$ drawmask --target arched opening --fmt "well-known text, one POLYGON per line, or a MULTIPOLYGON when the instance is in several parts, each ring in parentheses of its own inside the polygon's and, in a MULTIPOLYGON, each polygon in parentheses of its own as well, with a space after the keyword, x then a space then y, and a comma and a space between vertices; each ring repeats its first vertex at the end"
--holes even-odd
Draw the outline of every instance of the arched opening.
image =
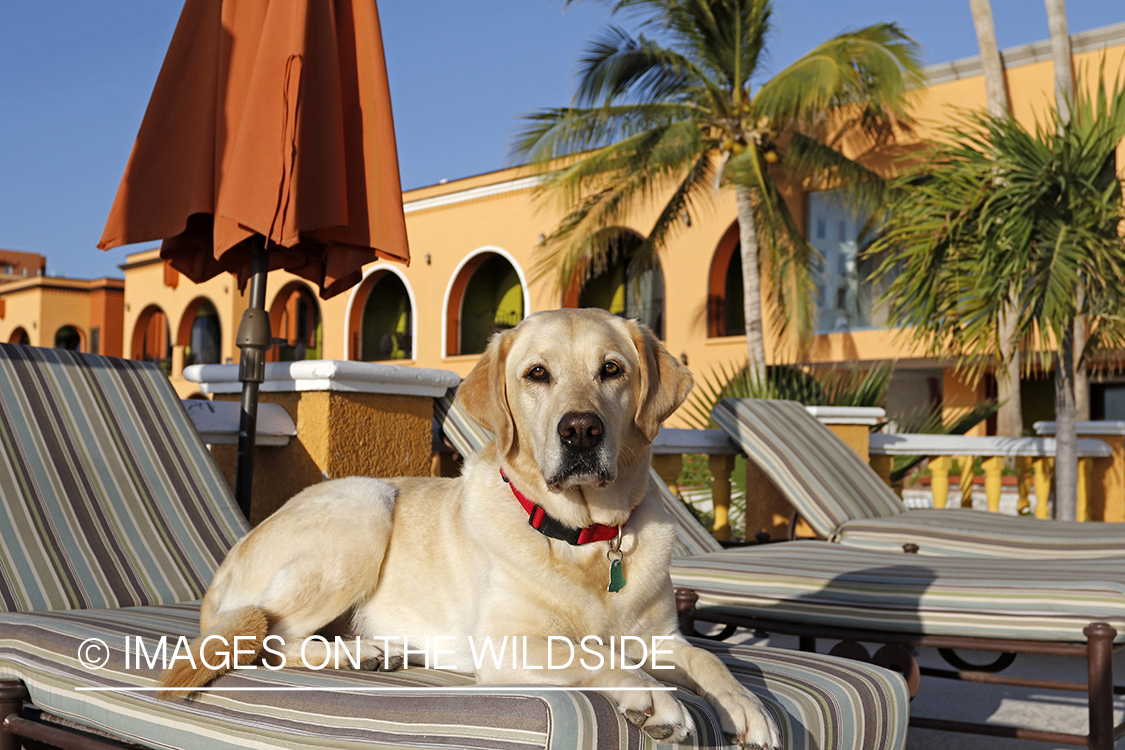
POLYGON ((515 327, 525 316, 525 304, 522 284, 518 271, 509 260, 499 253, 483 252, 471 258, 461 269, 453 285, 447 307, 447 354, 478 354, 483 353, 490 337, 497 332, 515 327))
POLYGON ((54 348, 83 352, 83 338, 80 330, 76 326, 66 325, 58 329, 54 338, 54 348))
POLYGON ((172 352, 172 341, 167 316, 159 306, 149 305, 140 315, 134 328, 131 351, 133 359, 156 363, 163 368, 166 373, 171 374, 172 352))
POLYGON ((198 298, 188 306, 181 321, 176 344, 184 346, 184 366, 199 364, 216 364, 221 362, 222 345, 221 326, 217 311, 211 302, 205 298, 198 298))
POLYGON ((322 343, 322 328, 319 307, 311 291, 303 284, 295 282, 283 289, 275 298, 270 310, 271 327, 275 337, 286 340, 285 344, 273 346, 267 354, 267 362, 321 359, 322 343))
POLYGON ((723 236, 713 257, 709 278, 708 301, 708 337, 740 336, 745 334, 744 291, 738 225, 734 224, 723 236))
POLYGON ((364 361, 382 361, 409 360, 414 358, 414 344, 413 340, 414 318, 409 292, 403 280, 395 273, 384 269, 372 273, 366 278, 353 304, 352 321, 350 325, 351 358, 364 361))
POLYGON ((11 334, 9 338, 9 343, 21 345, 30 345, 30 338, 26 330, 21 327, 17 327, 11 334))
POLYGON ((663 274, 659 261, 655 256, 645 259, 638 257, 636 252, 644 239, 630 230, 617 229, 607 244, 605 268, 598 269, 579 286, 572 286, 564 298, 564 307, 594 307, 604 309, 618 316, 635 319, 649 326, 660 339, 664 338, 664 321, 665 291, 663 274))

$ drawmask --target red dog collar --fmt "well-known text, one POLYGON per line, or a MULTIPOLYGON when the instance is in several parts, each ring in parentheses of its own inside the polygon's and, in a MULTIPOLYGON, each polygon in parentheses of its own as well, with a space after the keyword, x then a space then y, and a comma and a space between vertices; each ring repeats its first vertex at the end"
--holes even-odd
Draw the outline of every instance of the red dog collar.
POLYGON ((594 524, 580 529, 567 526, 552 517, 539 505, 534 503, 519 491, 500 468, 501 478, 507 483, 525 511, 529 514, 529 524, 538 531, 546 536, 564 541, 572 545, 580 545, 614 539, 619 534, 619 528, 600 524, 594 524))

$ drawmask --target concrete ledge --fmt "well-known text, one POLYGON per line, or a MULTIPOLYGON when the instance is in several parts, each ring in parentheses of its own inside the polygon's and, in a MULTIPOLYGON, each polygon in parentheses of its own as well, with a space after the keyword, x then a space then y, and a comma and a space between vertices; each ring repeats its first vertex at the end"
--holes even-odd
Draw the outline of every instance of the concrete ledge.
MULTIPOLYGON (((268 363, 265 368, 265 381, 260 388, 261 392, 331 391, 436 397, 444 395, 447 389, 460 383, 461 377, 451 371, 367 362, 328 360, 306 360, 294 362, 268 363)), ((184 379, 198 383, 202 392, 209 394, 241 393, 242 385, 238 378, 239 365, 193 365, 184 369, 184 379)))
MULTIPOLYGON (((1080 435, 1125 435, 1125 421, 1112 421, 1093 420, 1089 421, 1076 421, 1076 433, 1080 435)), ((1039 435, 1051 436, 1057 433, 1057 423, 1053 421, 1040 421, 1034 423, 1033 427, 1039 435)))
MULTIPOLYGON (((917 434, 884 434, 876 433, 869 436, 869 455, 954 456, 982 456, 987 457, 1004 456, 1054 457, 1056 451, 1056 442, 1054 438, 1008 437, 985 437, 917 434)), ((1111 447, 1102 440, 1088 438, 1078 440, 1078 456, 1083 457, 1108 457, 1112 455, 1111 447)))
POLYGON ((812 406, 805 406, 806 410, 819 421, 825 424, 875 425, 887 415, 884 409, 877 407, 812 406))
POLYGON ((739 454, 739 449, 730 440, 723 430, 707 430, 662 428, 653 443, 653 451, 655 455, 672 454, 692 454, 725 455, 739 454))
MULTIPOLYGON (((215 445, 237 444, 241 417, 241 406, 239 402, 186 399, 182 403, 204 443, 215 445)), ((285 446, 297 433, 295 423, 282 406, 276 404, 264 403, 259 405, 257 415, 255 446, 285 446)))

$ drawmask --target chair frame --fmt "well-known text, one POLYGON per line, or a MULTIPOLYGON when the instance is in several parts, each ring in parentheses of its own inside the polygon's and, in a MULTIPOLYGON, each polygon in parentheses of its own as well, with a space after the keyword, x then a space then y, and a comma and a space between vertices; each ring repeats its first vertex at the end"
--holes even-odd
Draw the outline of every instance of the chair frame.
POLYGON ((1113 683, 1113 654, 1125 650, 1125 643, 1115 645, 1116 630, 1106 622, 1093 622, 1084 629, 1086 644, 936 635, 920 635, 782 622, 749 616, 697 610, 698 595, 691 588, 676 588, 676 601, 681 633, 701 637, 726 638, 739 627, 799 637, 799 650, 815 652, 818 639, 825 638, 840 641, 828 653, 873 663, 898 671, 906 677, 912 699, 917 692, 921 675, 972 682, 1087 693, 1090 734, 1082 735, 1009 726, 920 717, 911 713, 909 726, 945 731, 1051 742, 1087 747, 1091 750, 1114 750, 1114 743, 1125 735, 1125 722, 1115 726, 1113 722, 1113 695, 1125 695, 1125 687, 1113 683), (1020 653, 1080 657, 1087 661, 1088 682, 1007 677, 997 673, 1011 664, 1015 655, 1020 653), (997 653, 1001 655, 993 664, 973 669, 956 657, 942 655, 959 669, 951 670, 919 667, 907 646, 966 650, 997 653), (696 622, 723 624, 728 627, 716 637, 696 631, 696 622), (872 657, 861 643, 885 644, 872 657))
POLYGON ((137 750, 138 746, 120 742, 43 719, 41 711, 25 706, 31 699, 23 681, 15 679, 0 679, 0 750, 20 750, 23 746, 22 740, 29 740, 37 747, 59 748, 63 750, 137 750))

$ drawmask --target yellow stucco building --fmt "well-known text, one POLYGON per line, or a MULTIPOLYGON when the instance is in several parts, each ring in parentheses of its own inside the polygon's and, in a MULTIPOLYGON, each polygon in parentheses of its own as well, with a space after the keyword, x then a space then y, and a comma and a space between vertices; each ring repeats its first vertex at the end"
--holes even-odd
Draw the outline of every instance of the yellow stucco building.
MULTIPOLYGON (((599 306, 649 322, 671 350, 699 374, 746 361, 746 342, 741 327, 736 211, 733 190, 716 192, 711 206, 690 214, 690 227, 671 238, 656 270, 636 271, 625 261, 580 288, 560 293, 553 276, 537 274, 538 248, 561 214, 536 202, 534 176, 511 168, 410 191, 403 195, 412 259, 410 267, 380 261, 367 266, 362 284, 329 300, 321 300, 307 283, 283 272, 271 273, 266 300, 277 340, 271 359, 332 359, 381 361, 468 373, 492 332, 511 326, 531 312, 563 306, 599 306)), ((839 210, 826 194, 791 186, 788 197, 794 216, 826 260, 821 284, 820 331, 807 355, 809 364, 860 363, 895 360, 898 364, 887 410, 892 413, 944 395, 947 400, 976 400, 987 386, 970 389, 955 378, 948 363, 916 356, 883 327, 856 253, 859 220, 839 210)), ((246 302, 229 275, 197 285, 164 267, 155 248, 129 255, 124 271, 122 334, 124 356, 161 360, 183 396, 196 389, 180 376, 185 365, 196 363, 239 361, 233 337, 246 302)), ((951 106, 984 109, 985 97, 979 62, 974 58, 929 68, 929 86, 918 94, 914 106, 921 139, 952 118, 951 106)), ((1047 41, 1003 52, 1012 111, 1029 124, 1053 102, 1053 72, 1047 41)), ((1125 23, 1073 36, 1074 64, 1088 82, 1105 57, 1105 71, 1125 70, 1125 23)), ((15 326, 44 326, 43 313, 18 306, 8 290, 24 282, 0 287, 0 300, 11 299, 0 321, 0 340, 8 341, 15 326)), ((620 228, 623 243, 647 233, 658 207, 654 205, 620 228)), ((1033 397, 1025 412, 1032 418, 1050 417, 1051 405, 1033 397)), ((868 163, 887 169, 895 155, 884 152, 863 156, 868 163)), ((41 335, 29 343, 52 345, 41 335)))

